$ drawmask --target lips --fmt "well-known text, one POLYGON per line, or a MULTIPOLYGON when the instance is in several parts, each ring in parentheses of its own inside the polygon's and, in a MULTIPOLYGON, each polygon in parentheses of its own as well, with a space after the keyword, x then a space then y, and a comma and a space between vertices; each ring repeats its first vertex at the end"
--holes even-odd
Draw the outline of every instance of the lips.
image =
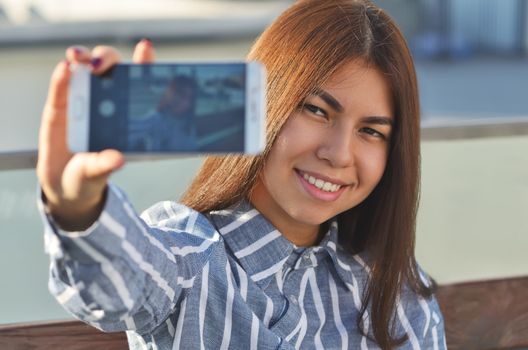
POLYGON ((334 201, 341 195, 348 186, 348 185, 341 181, 333 179, 314 173, 310 173, 295 169, 295 172, 302 186, 308 194, 317 199, 325 201, 334 201))

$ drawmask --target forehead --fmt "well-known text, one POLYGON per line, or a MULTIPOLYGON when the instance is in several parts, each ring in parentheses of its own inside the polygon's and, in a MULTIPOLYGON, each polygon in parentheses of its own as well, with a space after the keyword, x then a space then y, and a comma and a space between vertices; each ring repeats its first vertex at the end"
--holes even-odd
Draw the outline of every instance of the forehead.
POLYGON ((376 115, 392 116, 393 112, 393 106, 392 93, 389 80, 376 66, 367 64, 361 60, 355 60, 347 63, 336 72, 330 78, 321 88, 328 92, 342 104, 345 110, 350 108, 366 110, 366 113, 372 113, 376 115))

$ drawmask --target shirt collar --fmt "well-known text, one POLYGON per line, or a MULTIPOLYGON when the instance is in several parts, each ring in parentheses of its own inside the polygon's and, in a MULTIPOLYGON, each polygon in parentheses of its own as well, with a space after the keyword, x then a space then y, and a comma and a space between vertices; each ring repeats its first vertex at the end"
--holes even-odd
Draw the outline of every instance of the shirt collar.
POLYGON ((295 245, 289 241, 262 215, 253 207, 249 201, 245 200, 225 210, 211 212, 210 216, 223 238, 228 248, 251 278, 255 282, 264 288, 269 282, 269 281, 282 267, 295 248, 295 245))
MULTIPOLYGON (((338 224, 336 219, 332 219, 328 231, 318 246, 307 248, 298 247, 283 236, 259 211, 255 209, 249 201, 244 200, 229 208, 224 210, 210 212, 210 217, 225 241, 227 247, 235 257, 253 281, 257 283, 261 288, 265 288, 271 279, 288 261, 294 252, 298 254, 304 250, 310 249, 314 252, 326 252, 330 257, 340 277, 345 283, 354 284, 354 273, 365 269, 360 266, 361 257, 357 256, 352 256, 343 250, 338 244, 338 224)), ((292 268, 298 268, 298 264, 292 268)))

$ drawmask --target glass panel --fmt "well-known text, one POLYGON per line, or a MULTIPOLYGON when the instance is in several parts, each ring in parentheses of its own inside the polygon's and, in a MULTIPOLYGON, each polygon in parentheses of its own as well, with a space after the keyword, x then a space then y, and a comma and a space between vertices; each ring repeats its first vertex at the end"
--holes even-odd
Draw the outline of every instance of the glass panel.
MULTIPOLYGON (((528 168, 527 164, 528 136, 469 140, 423 142, 422 196, 418 222, 417 257, 424 268, 440 283, 528 274, 528 259, 526 255, 528 224, 525 213, 528 206, 528 168)), ((47 292, 48 259, 43 250, 42 226, 34 204, 36 178, 33 171, 9 171, 0 174, 0 224, 2 231, 0 238, 0 266, 3 286, 0 290, 0 323, 6 323, 69 317, 47 292)), ((158 201, 178 198, 189 183, 201 159, 169 160, 129 164, 111 180, 124 189, 137 210, 141 211, 158 201), (152 187, 149 183, 154 177, 156 185, 152 187)))
POLYGON ((467 140, 422 142, 422 181, 421 204, 418 217, 417 252, 418 259, 429 273, 441 283, 489 278, 495 278, 519 275, 528 275, 528 222, 526 214, 528 209, 528 136, 467 140))
MULTIPOLYGON (((33 170, 0 172, 0 225, 2 229, 0 237, 0 276, 2 276, 2 286, 0 290, 0 324, 26 321, 71 318, 47 291, 47 284, 49 260, 43 249, 43 227, 36 206, 37 179, 33 170)), ((145 163, 130 163, 112 177, 112 181, 124 189, 137 211, 141 212, 158 201, 167 200, 177 200, 187 186, 201 163, 201 158, 190 158, 188 159, 156 161, 145 163)))

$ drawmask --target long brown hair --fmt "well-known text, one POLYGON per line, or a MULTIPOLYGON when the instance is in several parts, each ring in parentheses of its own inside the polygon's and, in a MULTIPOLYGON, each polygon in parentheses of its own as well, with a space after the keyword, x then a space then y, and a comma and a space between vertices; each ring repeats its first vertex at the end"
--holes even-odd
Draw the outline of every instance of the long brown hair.
POLYGON ((260 61, 266 66, 268 75, 267 96, 267 144, 264 152, 258 156, 233 155, 207 158, 182 200, 184 204, 202 212, 225 208, 249 196, 273 143, 287 120, 297 110, 307 96, 318 88, 346 63, 359 58, 383 72, 390 83, 394 104, 395 123, 386 170, 379 184, 363 203, 338 215, 340 243, 352 254, 367 250, 372 261, 370 277, 363 298, 363 306, 358 319, 358 328, 362 333, 361 318, 369 305, 374 338, 381 348, 389 349, 407 340, 394 334, 394 318, 398 295, 405 283, 422 296, 430 296, 433 290, 425 285, 418 272, 414 255, 416 214, 418 205, 420 156, 419 133, 419 103, 416 76, 413 61, 402 34, 391 18, 368 0, 302 0, 297 2, 272 23, 257 40, 247 58, 260 61))

